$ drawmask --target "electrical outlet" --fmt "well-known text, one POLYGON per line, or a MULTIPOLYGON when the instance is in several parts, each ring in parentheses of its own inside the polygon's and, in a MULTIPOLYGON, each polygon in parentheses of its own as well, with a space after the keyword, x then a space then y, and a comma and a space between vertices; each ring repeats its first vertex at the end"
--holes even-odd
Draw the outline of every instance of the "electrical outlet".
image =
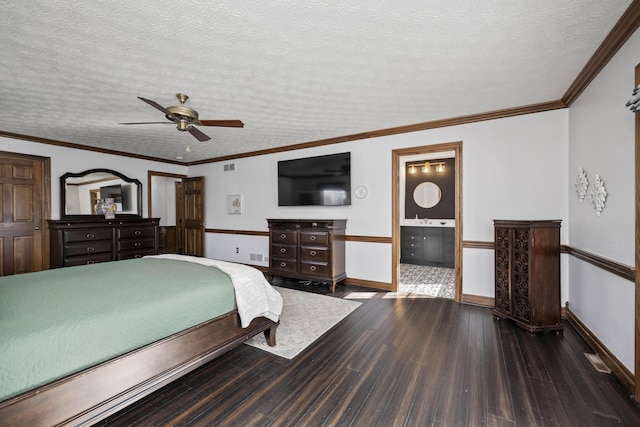
POLYGON ((237 246, 236 248, 236 254, 240 253, 239 252, 239 248, 237 246))

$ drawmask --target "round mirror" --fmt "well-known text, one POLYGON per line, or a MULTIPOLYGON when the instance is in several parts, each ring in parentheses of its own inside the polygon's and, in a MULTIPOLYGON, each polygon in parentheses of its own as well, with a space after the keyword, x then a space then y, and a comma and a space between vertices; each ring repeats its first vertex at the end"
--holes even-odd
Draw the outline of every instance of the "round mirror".
POLYGON ((417 205, 423 208, 431 208, 438 204, 441 198, 441 191, 438 185, 432 182, 423 182, 416 187, 413 193, 414 200, 417 205))

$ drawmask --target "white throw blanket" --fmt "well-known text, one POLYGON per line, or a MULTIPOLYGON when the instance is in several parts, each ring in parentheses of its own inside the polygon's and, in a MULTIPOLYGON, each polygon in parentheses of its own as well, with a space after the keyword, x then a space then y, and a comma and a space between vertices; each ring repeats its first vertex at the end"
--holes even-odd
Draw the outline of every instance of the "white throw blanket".
POLYGON ((252 267, 242 264, 235 263, 205 258, 174 254, 163 254, 159 255, 147 256, 151 258, 164 258, 191 262, 218 268, 231 278, 235 291, 236 303, 243 328, 247 328, 253 319, 259 317, 265 317, 277 323, 282 310, 283 301, 281 296, 270 284, 265 278, 262 272, 252 267))

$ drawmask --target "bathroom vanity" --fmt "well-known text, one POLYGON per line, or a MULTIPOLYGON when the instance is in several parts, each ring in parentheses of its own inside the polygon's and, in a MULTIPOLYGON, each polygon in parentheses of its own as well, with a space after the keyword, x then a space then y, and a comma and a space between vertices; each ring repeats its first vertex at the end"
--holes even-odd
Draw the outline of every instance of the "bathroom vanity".
POLYGON ((442 224, 436 220, 432 221, 425 221, 412 225, 401 226, 401 263, 453 268, 454 266, 454 246, 455 227, 450 223, 453 221, 441 221, 445 224, 442 224))

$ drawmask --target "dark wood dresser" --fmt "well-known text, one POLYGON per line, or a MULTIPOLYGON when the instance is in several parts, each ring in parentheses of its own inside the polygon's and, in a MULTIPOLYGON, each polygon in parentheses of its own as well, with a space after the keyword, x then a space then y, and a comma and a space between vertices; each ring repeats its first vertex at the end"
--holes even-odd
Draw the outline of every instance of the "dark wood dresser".
POLYGON ((269 275, 285 277, 324 283, 328 282, 331 292, 335 292, 336 284, 346 278, 345 265, 345 236, 346 220, 325 220, 268 219, 270 233, 269 248, 270 246, 269 275))
POLYGON ((563 329, 561 318, 560 283, 560 220, 528 221, 494 220, 495 244, 495 307, 493 311, 495 317, 513 319, 518 326, 532 333, 547 329, 559 331, 563 329))
POLYGON ((49 220, 50 238, 50 260, 51 268, 56 268, 135 258, 149 255, 158 254, 158 230, 159 218, 128 218, 108 220, 98 217, 89 219, 49 220))

